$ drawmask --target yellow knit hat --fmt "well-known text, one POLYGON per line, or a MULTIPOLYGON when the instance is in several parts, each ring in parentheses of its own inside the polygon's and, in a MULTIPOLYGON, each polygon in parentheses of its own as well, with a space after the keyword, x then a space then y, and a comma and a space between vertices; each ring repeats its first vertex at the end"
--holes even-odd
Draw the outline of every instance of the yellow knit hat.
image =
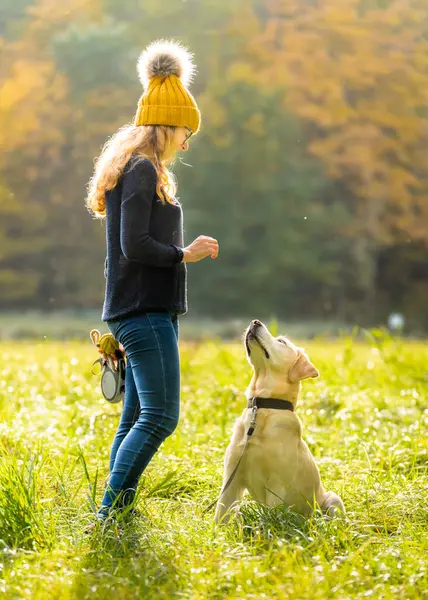
POLYGON ((138 61, 137 69, 140 80, 145 90, 139 101, 135 121, 135 126, 146 125, 163 125, 188 127, 194 134, 199 130, 201 117, 195 100, 187 88, 191 81, 195 70, 191 53, 177 42, 158 40, 149 45, 141 54, 138 61))

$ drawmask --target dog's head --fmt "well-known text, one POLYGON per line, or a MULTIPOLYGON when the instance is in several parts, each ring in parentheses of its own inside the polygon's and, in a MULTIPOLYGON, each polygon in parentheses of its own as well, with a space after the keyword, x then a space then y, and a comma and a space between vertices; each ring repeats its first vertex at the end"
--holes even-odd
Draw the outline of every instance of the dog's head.
POLYGON ((303 349, 295 346, 289 339, 284 336, 273 337, 264 324, 257 320, 253 320, 245 332, 245 344, 248 362, 253 366, 256 378, 262 374, 264 380, 263 387, 278 388, 280 382, 297 383, 306 378, 315 378, 319 376, 319 372, 311 362, 303 349))

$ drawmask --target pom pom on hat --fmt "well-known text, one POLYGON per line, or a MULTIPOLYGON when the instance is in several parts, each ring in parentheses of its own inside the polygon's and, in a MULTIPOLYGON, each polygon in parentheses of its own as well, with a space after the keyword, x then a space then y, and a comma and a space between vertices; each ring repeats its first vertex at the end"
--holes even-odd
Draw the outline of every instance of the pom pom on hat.
POLYGON ((140 55, 137 66, 137 71, 144 88, 144 92, 139 101, 134 122, 136 126, 149 125, 165 125, 179 127, 186 127, 196 134, 200 128, 201 116, 197 104, 187 87, 190 83, 196 70, 191 52, 179 43, 165 40, 157 40, 149 45, 140 55))
POLYGON ((192 82, 196 69, 193 60, 193 54, 178 42, 170 41, 161 39, 153 42, 140 54, 137 65, 137 71, 141 82, 146 89, 151 79, 156 76, 165 77, 172 75, 178 76, 185 88, 192 82))

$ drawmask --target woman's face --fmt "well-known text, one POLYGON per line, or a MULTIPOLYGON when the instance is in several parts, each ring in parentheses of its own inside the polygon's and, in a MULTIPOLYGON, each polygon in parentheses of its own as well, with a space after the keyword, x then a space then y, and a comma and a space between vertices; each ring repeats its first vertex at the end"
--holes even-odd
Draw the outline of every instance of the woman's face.
POLYGON ((170 142, 170 146, 168 152, 169 157, 173 157, 177 151, 187 151, 189 147, 189 140, 192 135, 192 131, 186 127, 175 127, 173 136, 171 138, 170 142))

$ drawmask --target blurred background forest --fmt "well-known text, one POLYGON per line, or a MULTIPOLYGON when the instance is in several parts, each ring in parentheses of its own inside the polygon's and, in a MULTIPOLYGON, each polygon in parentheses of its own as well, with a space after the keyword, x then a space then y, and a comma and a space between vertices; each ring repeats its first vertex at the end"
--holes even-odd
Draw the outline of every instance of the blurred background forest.
POLYGON ((367 325, 385 322, 390 311, 403 312, 412 331, 428 332, 428 5, 422 0, 0 0, 0 311, 94 309, 100 316, 104 293, 105 226, 91 218, 84 205, 87 182, 102 144, 120 126, 133 120, 141 90, 136 71, 136 59, 145 45, 159 37, 178 39, 194 52, 199 71, 192 88, 202 112, 202 130, 174 168, 184 209, 186 243, 201 233, 219 238, 220 258, 189 266, 189 318, 275 317, 284 321, 329 320, 367 325))

